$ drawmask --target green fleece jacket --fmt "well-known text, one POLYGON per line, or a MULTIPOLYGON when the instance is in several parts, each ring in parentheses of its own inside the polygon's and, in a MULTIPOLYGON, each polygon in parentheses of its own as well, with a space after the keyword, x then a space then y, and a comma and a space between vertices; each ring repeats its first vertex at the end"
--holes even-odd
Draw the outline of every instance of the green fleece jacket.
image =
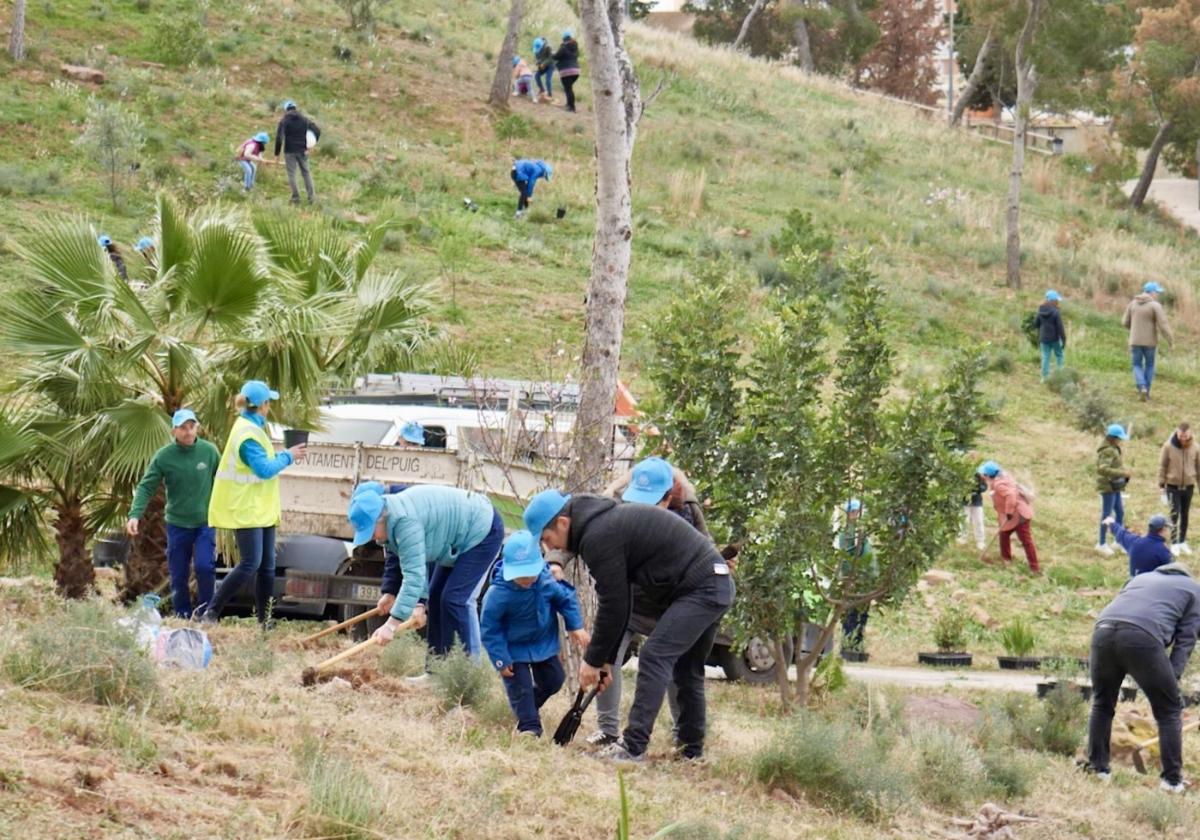
POLYGON ((191 447, 185 447, 173 441, 156 452, 136 490, 129 518, 140 519, 161 484, 165 482, 167 498, 165 516, 167 524, 187 528, 206 526, 213 479, 220 461, 220 454, 215 445, 205 439, 198 439, 191 447))
POLYGON ((1101 493, 1113 493, 1112 480, 1126 477, 1126 471, 1123 465, 1123 458, 1120 446, 1107 437, 1097 450, 1097 491, 1101 493))

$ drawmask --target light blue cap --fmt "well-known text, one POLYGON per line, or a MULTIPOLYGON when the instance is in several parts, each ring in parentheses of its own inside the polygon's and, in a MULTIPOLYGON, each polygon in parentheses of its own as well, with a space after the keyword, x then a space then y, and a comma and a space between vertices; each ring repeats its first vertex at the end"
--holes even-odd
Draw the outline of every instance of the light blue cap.
POLYGON ((552 166, 544 161, 542 163, 545 173, 545 180, 550 182, 553 172, 552 166))
POLYGON ((567 29, 568 30, 563 30, 562 35, 563 40, 570 39, 574 36, 573 35, 571 30, 567 29))
POLYGON ((1151 531, 1160 531, 1167 527, 1169 521, 1167 517, 1162 514, 1156 514, 1151 516, 1148 522, 1148 529, 1151 531))
POLYGON ((673 471, 669 463, 660 457, 651 457, 639 462, 633 469, 630 483, 622 495, 623 501, 645 504, 657 505, 672 488, 674 481, 673 471))
POLYGON ((284 101, 283 107, 284 111, 297 109, 296 103, 292 100, 289 99, 284 101))
POLYGON ((197 415, 190 409, 177 409, 172 418, 172 422, 173 428, 177 428, 189 421, 194 421, 198 423, 197 415))
POLYGON ((528 531, 540 542, 541 534, 549 524, 563 509, 572 496, 566 495, 555 489, 548 489, 540 492, 533 497, 525 509, 523 516, 524 523, 528 531))
POLYGON ((522 577, 533 577, 539 575, 545 567, 545 562, 540 549, 539 541, 527 530, 520 530, 513 533, 504 544, 503 551, 502 578, 507 581, 522 577))
POLYGON ((985 476, 994 478, 996 476, 1002 471, 998 463, 992 460, 988 460, 981 464, 977 470, 977 473, 985 476))
POLYGON ((102 234, 97 237, 98 244, 102 247, 107 247, 111 245, 113 241, 111 237, 106 234, 102 234))
POLYGON ((252 406, 259 406, 271 400, 277 400, 279 397, 279 393, 273 390, 264 382, 255 380, 245 382, 240 393, 252 406))
POLYGON ((384 499, 381 485, 378 486, 378 491, 365 489, 362 484, 353 494, 350 503, 347 517, 354 531, 353 542, 354 547, 365 544, 374 539, 375 526, 384 508, 384 499))
POLYGON ((254 135, 253 139, 258 143, 265 144, 269 142, 269 134, 266 132, 259 132, 254 135))
POLYGON ((149 237, 141 237, 135 245, 135 251, 142 252, 154 247, 154 241, 149 237))
POLYGON ((1062 299, 1060 294, 1056 290, 1050 289, 1045 294, 1045 300, 1054 302, 1059 301, 1062 299))
POLYGON ((533 42, 533 49, 535 53, 539 52, 545 44, 545 39, 541 37, 536 37, 533 42))
POLYGON ((512 64, 514 67, 518 65, 521 60, 520 56, 514 55, 512 58, 512 64))
POLYGON ((856 498, 852 498, 845 504, 845 511, 848 513, 858 512, 862 510, 862 504, 860 500, 856 498))
POLYGON ((1106 437, 1116 438, 1122 440, 1128 440, 1129 436, 1126 430, 1119 424, 1110 424, 1106 430, 1106 437))
POLYGON ((401 436, 403 440, 421 446, 425 446, 425 431, 423 427, 419 422, 413 421, 409 421, 404 424, 401 430, 401 436))
POLYGON ((1143 285, 1143 293, 1161 293, 1166 290, 1161 285, 1154 281, 1149 281, 1143 285))

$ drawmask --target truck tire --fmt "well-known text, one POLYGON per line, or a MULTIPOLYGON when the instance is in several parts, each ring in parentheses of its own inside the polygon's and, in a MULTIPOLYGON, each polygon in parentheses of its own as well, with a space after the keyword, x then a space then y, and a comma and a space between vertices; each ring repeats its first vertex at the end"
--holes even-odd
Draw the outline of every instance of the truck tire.
MULTIPOLYGON (((350 561, 337 570, 339 575, 349 576, 380 577, 383 571, 382 551, 356 551, 350 561)), ((377 616, 355 625, 349 629, 348 634, 352 640, 357 642, 365 640, 387 621, 387 616, 377 616)), ((346 621, 371 609, 365 606, 344 604, 338 607, 338 621, 346 621)))
MULTIPOLYGON (((775 683, 778 665, 775 658, 773 644, 755 637, 743 649, 725 648, 721 663, 727 679, 731 681, 743 681, 753 684, 764 684, 775 683)), ((784 666, 790 665, 794 648, 792 643, 789 639, 784 645, 784 651, 787 661, 784 666)))

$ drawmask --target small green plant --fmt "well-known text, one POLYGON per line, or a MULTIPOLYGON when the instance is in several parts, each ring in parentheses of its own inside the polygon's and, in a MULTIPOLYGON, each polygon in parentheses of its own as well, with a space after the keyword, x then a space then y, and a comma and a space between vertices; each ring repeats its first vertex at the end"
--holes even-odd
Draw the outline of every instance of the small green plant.
POLYGON ((1077 387, 1083 382, 1083 375, 1073 368, 1065 367, 1052 370, 1046 381, 1047 387, 1053 392, 1061 395, 1068 386, 1073 387, 1077 387))
POLYGON ((1184 824, 1189 818, 1189 813, 1180 799, 1155 793, 1146 795, 1136 796, 1130 800, 1125 809, 1130 819, 1147 825, 1164 835, 1170 830, 1184 824))
POLYGON ((356 840, 380 836, 369 829, 383 809, 383 803, 370 777, 343 758, 328 753, 317 739, 310 736, 302 741, 296 756, 300 772, 308 787, 308 800, 306 808, 307 828, 319 835, 356 840))
POLYGON ((956 605, 951 605, 942 610, 933 628, 933 640, 939 652, 961 652, 966 645, 966 627, 967 617, 965 611, 956 605))
POLYGON ((252 678, 265 676, 273 672, 276 664, 275 653, 267 642, 267 638, 261 634, 254 637, 249 643, 230 649, 224 658, 226 667, 233 675, 244 678, 252 678))
POLYGON ((427 648, 424 641, 414 634, 401 634, 391 643, 384 648, 379 659, 379 670, 386 675, 400 677, 416 676, 424 672, 427 648))
POLYGON ((155 24, 152 49, 159 61, 173 67, 185 67, 198 64, 211 64, 215 60, 214 51, 208 37, 207 20, 208 7, 206 3, 199 3, 189 12, 178 11, 162 15, 155 24))
POLYGON ((531 136, 533 132, 533 125, 530 120, 519 114, 509 114, 496 120, 493 128, 497 139, 504 140, 523 138, 531 136))
POLYGON ((431 677, 444 709, 456 706, 478 706, 486 700, 496 679, 491 669, 482 666, 466 655, 459 645, 446 656, 435 660, 431 664, 431 677))
POLYGON ((100 167, 107 177, 112 207, 117 208, 120 190, 132 167, 139 162, 140 153, 145 141, 145 129, 139 117, 118 102, 107 102, 94 97, 89 100, 87 118, 83 132, 75 142, 87 150, 100 167))
POLYGON ((1031 624, 1022 617, 1018 616, 1000 631, 1000 640, 1003 648, 1008 656, 1017 657, 1025 657, 1030 655, 1036 646, 1036 634, 1031 624))
POLYGON ((952 809, 957 809, 984 796, 984 762, 977 748, 966 739, 951 730, 939 727, 929 727, 916 731, 910 738, 912 753, 915 757, 922 798, 936 805, 952 809))
POLYGON ((106 745, 120 752, 128 763, 135 768, 143 768, 151 765, 158 759, 159 753, 156 743, 146 732, 146 722, 144 714, 132 714, 125 710, 114 709, 106 720, 102 735, 106 745))
POLYGON ((1012 694, 993 704, 986 706, 981 724, 980 739, 989 749, 999 749, 1009 746, 1064 755, 1073 755, 1081 743, 1087 711, 1087 705, 1076 687, 1061 680, 1042 701, 1028 696, 1012 694))
POLYGON ((1026 755, 1015 749, 1002 747, 984 750, 982 757, 984 772, 989 783, 1007 799, 1023 798, 1031 793, 1036 773, 1036 768, 1026 755))
POLYGON ((360 37, 367 38, 373 35, 378 15, 391 0, 334 0, 337 5, 346 13, 349 18, 351 29, 358 33, 360 37))

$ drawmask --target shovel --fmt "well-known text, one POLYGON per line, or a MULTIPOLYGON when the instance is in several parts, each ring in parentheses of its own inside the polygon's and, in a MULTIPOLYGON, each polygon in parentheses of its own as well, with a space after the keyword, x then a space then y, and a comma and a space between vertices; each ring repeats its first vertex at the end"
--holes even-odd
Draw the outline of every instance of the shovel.
POLYGON ((324 629, 298 640, 298 644, 302 646, 325 636, 351 627, 367 619, 381 615, 377 608, 374 610, 369 610, 340 623, 324 629))
MULTIPOLYGON (((1139 773, 1145 775, 1147 771, 1144 758, 1141 751, 1158 743, 1160 738, 1157 736, 1138 745, 1132 754, 1132 761, 1136 769, 1139 773)), ((1181 734, 1200 727, 1200 718, 1183 726, 1181 730, 1181 734)))
MULTIPOLYGON (((307 668, 302 672, 301 683, 305 686, 312 686, 317 682, 320 675, 338 663, 364 652, 371 647, 378 646, 377 642, 372 638, 354 645, 350 648, 323 661, 312 667, 307 668)), ((417 624, 411 617, 396 628, 397 632, 410 629, 417 624)))
POLYGON ((582 721, 582 716, 596 694, 599 687, 599 684, 586 692, 582 689, 578 690, 576 698, 571 708, 561 721, 553 736, 554 742, 560 746, 566 746, 572 741, 582 721))

